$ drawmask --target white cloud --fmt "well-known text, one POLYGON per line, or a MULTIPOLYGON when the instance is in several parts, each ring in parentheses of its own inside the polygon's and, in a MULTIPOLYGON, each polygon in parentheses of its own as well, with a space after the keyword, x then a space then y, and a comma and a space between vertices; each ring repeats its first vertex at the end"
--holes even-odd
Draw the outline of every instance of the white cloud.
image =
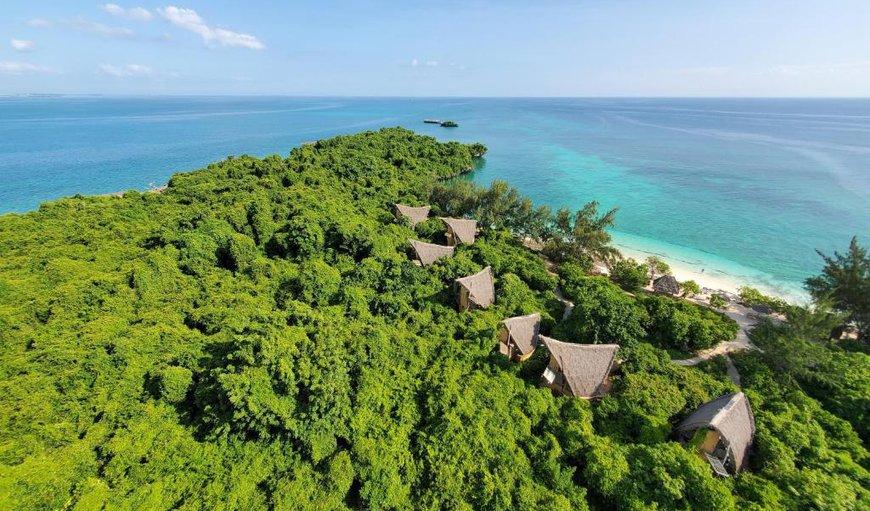
POLYGON ((26 62, 16 61, 0 61, 0 74, 17 75, 35 73, 45 73, 52 72, 52 69, 47 67, 26 62))
POLYGON ((75 30, 108 38, 124 38, 133 36, 134 32, 128 28, 108 26, 100 23, 89 21, 81 18, 77 18, 66 22, 69 26, 75 30))
POLYGON ((100 64, 99 69, 105 74, 112 76, 121 78, 134 77, 142 77, 151 76, 153 73, 153 69, 149 66, 138 64, 129 64, 125 66, 118 66, 110 64, 100 64))
POLYGON ((25 52, 32 51, 35 47, 34 41, 18 39, 14 38, 10 40, 10 44, 13 49, 20 52, 25 52))
POLYGON ((54 22, 50 20, 42 18, 36 18, 28 21, 28 25, 35 28, 51 28, 54 26, 54 22))
POLYGON ((420 60, 416 58, 412 58, 410 62, 410 66, 415 68, 420 66, 433 68, 438 67, 441 63, 437 60, 428 59, 426 60, 420 60))
POLYGON ((239 33, 227 29, 210 26, 192 9, 181 8, 174 6, 168 6, 158 10, 161 16, 175 26, 199 35, 208 46, 239 47, 257 50, 265 49, 265 45, 253 35, 239 33))
POLYGON ((153 19, 153 14, 147 9, 140 7, 124 8, 116 4, 111 3, 107 3, 101 6, 102 10, 110 15, 132 20, 145 22, 153 19))
POLYGON ((65 28, 80 32, 87 33, 107 38, 129 38, 134 36, 134 32, 128 28, 122 27, 110 26, 84 19, 80 18, 52 20, 40 18, 32 19, 27 23, 32 27, 41 28, 52 28, 56 27, 65 28))

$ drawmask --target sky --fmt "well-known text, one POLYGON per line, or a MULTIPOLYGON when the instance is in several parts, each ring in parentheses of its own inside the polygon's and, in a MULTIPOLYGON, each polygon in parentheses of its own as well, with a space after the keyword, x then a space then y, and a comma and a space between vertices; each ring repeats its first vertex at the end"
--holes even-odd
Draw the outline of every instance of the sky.
POLYGON ((76 0, 4 1, 0 4, 0 94, 44 93, 141 95, 146 94, 353 96, 482 96, 801 97, 805 96, 866 97, 870 92, 870 3, 866 0, 478 0, 402 1, 298 0, 289 2, 176 0, 109 3, 76 0))

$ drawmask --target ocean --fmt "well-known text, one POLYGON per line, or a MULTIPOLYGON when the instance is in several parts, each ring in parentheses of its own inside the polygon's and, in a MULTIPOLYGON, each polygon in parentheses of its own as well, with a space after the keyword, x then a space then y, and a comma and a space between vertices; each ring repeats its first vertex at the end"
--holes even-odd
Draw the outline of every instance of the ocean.
POLYGON ((496 179, 506 180, 538 203, 577 209, 589 200, 598 200, 604 208, 619 207, 614 237, 617 246, 635 257, 658 253, 686 272, 738 284, 750 284, 781 296, 802 299, 802 281, 820 270, 822 261, 815 251, 845 250, 853 234, 870 245, 870 99, 540 99, 205 97, 0 97, 0 213, 30 211, 41 202, 75 194, 100 194, 164 184, 174 172, 193 170, 229 155, 285 153, 305 141, 388 126, 403 126, 444 140, 479 141, 489 146, 489 153, 470 178, 485 185, 496 179), (423 124, 424 117, 456 120, 460 128, 423 124))

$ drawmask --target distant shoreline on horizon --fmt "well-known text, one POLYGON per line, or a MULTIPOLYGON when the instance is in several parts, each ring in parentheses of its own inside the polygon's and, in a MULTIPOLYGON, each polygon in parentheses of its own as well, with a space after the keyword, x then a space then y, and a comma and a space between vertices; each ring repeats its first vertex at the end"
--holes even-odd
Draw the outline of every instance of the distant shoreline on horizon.
POLYGON ((127 94, 102 93, 9 93, 0 95, 0 99, 112 99, 116 100, 135 99, 151 100, 168 99, 253 99, 343 100, 445 100, 452 101, 465 99, 479 101, 485 100, 504 101, 524 100, 529 101, 561 101, 565 100, 612 101, 742 101, 870 101, 870 96, 375 96, 339 95, 283 94, 127 94))
POLYGON ((306 99, 320 100, 325 99, 407 99, 422 100, 463 99, 550 100, 679 100, 760 100, 764 101, 777 100, 831 100, 836 101, 845 100, 870 101, 870 96, 712 96, 694 96, 652 95, 647 96, 629 95, 622 96, 616 95, 542 96, 495 96, 473 95, 424 96, 354 95, 323 95, 272 93, 260 94, 212 94, 202 93, 146 94, 94 93, 0 93, 0 98, 116 98, 120 99, 205 98, 267 98, 306 99))

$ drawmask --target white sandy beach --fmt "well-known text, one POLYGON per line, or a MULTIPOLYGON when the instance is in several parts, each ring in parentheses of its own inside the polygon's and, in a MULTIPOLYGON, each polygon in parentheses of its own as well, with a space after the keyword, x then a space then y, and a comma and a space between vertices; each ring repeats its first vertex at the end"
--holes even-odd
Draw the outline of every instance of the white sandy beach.
POLYGON ((751 275, 741 276, 736 276, 714 267, 690 263, 675 257, 670 256, 665 252, 653 252, 635 248, 618 243, 614 244, 624 256, 643 262, 649 256, 654 255, 666 262, 670 267, 671 273, 680 281, 693 280, 698 283, 701 287, 733 293, 737 293, 740 287, 753 287, 765 294, 782 298, 792 303, 803 304, 808 302, 808 297, 799 291, 779 289, 753 279, 751 275))

